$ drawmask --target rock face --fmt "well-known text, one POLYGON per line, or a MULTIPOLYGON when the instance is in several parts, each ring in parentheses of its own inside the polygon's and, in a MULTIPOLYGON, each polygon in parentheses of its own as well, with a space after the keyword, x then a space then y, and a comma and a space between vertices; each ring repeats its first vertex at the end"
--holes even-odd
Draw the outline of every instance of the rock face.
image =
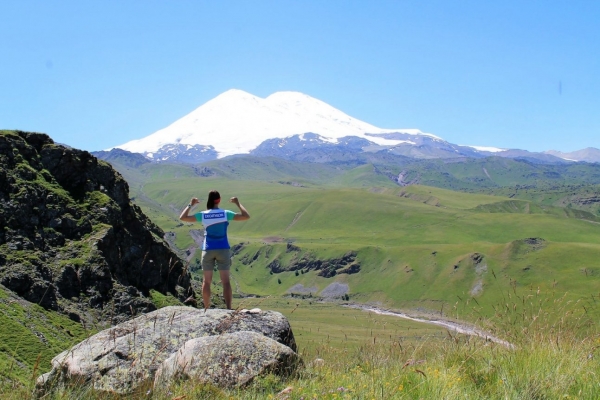
MULTIPOLYGON (((288 242, 285 250, 286 255, 291 253, 291 257, 287 256, 288 260, 284 262, 278 257, 267 263, 267 268, 272 273, 279 273, 287 271, 296 271, 307 272, 313 270, 318 271, 318 275, 327 278, 331 278, 338 274, 352 274, 360 272, 361 265, 358 259, 356 251, 350 251, 338 258, 322 259, 317 258, 311 251, 304 251, 299 247, 288 242)), ((267 247, 266 251, 261 249, 253 255, 251 254, 246 254, 240 258, 240 262, 245 265, 250 265, 260 257, 262 252, 266 253, 265 256, 269 257, 270 249, 267 247)), ((245 244, 238 244, 231 249, 235 256, 243 250, 245 244)))
POLYGON ((288 375, 292 373, 300 361, 299 357, 291 348, 258 333, 249 331, 243 331, 215 336, 211 336, 189 340, 179 350, 164 361, 156 374, 154 386, 155 390, 165 389, 175 379, 192 379, 201 383, 207 383, 222 387, 231 387, 242 386, 257 376, 269 372, 282 375, 288 375))
POLYGON ((52 359, 53 370, 38 379, 38 387, 43 392, 58 385, 76 383, 90 383, 96 390, 130 393, 147 381, 153 379, 157 369, 161 371, 160 385, 164 386, 168 377, 195 376, 207 368, 214 368, 205 379, 216 384, 233 385, 243 384, 256 374, 266 370, 289 373, 297 363, 295 340, 288 321, 282 314, 271 311, 255 311, 247 313, 218 309, 200 310, 189 307, 165 307, 98 333, 52 359), (194 358, 198 361, 184 370, 177 366, 181 361, 194 358), (221 379, 217 378, 220 368, 224 368, 226 376, 221 379))
POLYGON ((127 182, 110 165, 93 157, 90 153, 55 144, 47 135, 15 131, 0 131, 0 283, 28 301, 39 304, 45 308, 61 312, 77 321, 118 322, 141 312, 148 312, 156 309, 150 298, 150 290, 156 290, 164 294, 171 293, 182 301, 194 295, 189 276, 183 264, 162 239, 164 233, 143 214, 139 208, 130 202, 127 182))

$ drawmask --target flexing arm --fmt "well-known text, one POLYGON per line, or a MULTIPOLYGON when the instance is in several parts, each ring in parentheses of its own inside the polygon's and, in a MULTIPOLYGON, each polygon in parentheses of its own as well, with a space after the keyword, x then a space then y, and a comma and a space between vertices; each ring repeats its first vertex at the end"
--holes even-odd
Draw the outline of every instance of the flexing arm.
POLYGON ((194 205, 199 203, 199 200, 196 198, 192 198, 190 202, 184 209, 181 214, 179 218, 181 221, 188 222, 196 222, 196 220, 195 216, 189 216, 188 214, 191 209, 194 205))
POLYGON ((240 210, 240 213, 236 213, 233 219, 235 221, 242 221, 247 220, 251 217, 247 211, 244 207, 239 201, 237 197, 232 197, 229 202, 236 204, 240 210))

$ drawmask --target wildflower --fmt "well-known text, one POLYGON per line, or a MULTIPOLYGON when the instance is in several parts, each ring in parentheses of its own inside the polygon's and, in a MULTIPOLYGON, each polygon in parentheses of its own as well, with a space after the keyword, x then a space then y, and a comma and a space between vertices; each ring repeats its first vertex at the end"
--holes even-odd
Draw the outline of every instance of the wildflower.
POLYGON ((401 383, 398 388, 398 391, 402 391, 403 390, 403 386, 401 383))

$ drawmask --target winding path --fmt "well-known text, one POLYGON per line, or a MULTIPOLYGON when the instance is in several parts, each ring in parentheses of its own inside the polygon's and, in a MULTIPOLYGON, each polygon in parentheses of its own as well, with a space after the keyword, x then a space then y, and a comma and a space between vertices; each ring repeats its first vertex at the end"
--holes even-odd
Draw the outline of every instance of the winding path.
POLYGON ((286 233, 299 219, 300 219, 303 214, 305 210, 304 210, 297 212, 292 222, 289 224, 285 230, 286 233))
POLYGON ((480 337, 485 339, 502 345, 513 350, 515 347, 513 344, 492 335, 487 332, 471 327, 467 325, 445 320, 417 318, 401 312, 380 309, 375 307, 362 305, 345 305, 346 307, 358 309, 382 315, 392 316, 419 322, 441 326, 453 331, 463 334, 480 337))

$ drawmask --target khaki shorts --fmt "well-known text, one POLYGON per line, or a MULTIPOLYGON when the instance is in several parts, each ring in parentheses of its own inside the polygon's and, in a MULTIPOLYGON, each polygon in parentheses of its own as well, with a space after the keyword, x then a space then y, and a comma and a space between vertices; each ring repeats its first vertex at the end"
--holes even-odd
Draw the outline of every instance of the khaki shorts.
POLYGON ((203 271, 210 271, 214 270, 215 262, 218 267, 218 270, 229 270, 231 265, 231 258, 229 249, 218 249, 212 250, 202 251, 201 259, 201 263, 203 271))

